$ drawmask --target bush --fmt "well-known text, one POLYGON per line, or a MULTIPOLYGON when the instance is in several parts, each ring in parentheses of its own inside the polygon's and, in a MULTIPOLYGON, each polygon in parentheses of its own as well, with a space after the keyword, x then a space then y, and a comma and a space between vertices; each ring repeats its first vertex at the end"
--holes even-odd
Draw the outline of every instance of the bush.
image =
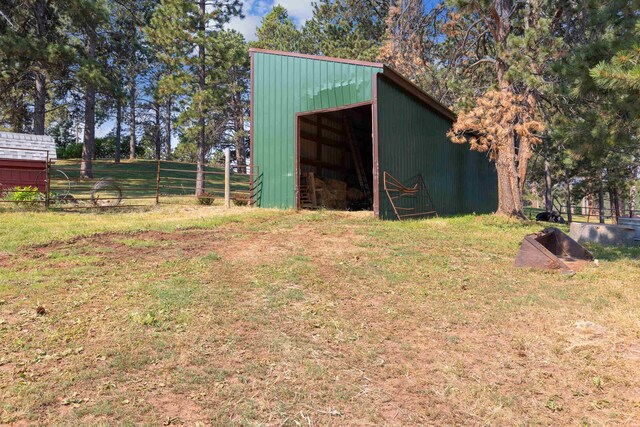
POLYGON ((211 193, 205 192, 203 193, 197 197, 197 203, 201 205, 205 205, 209 206, 213 204, 215 200, 215 196, 211 193))
MULTIPOLYGON (((95 141, 94 154, 96 159, 111 159, 115 157, 115 137, 105 137, 103 138, 96 138, 95 141)), ((83 144, 70 143, 65 147, 58 147, 56 151, 58 159, 78 159, 82 158, 82 154, 83 144)), ((123 160, 129 157, 130 147, 128 141, 128 137, 123 137, 121 140, 121 150, 120 155, 123 160)), ((136 147, 136 153, 137 157, 143 157, 146 148, 138 144, 136 147)))
POLYGON ((249 203, 249 194, 241 192, 234 192, 232 196, 232 200, 235 206, 247 206, 249 203))
POLYGON ((82 153, 83 145, 79 144, 72 143, 65 148, 57 148, 57 157, 60 159, 76 159, 82 157, 82 153))
POLYGON ((13 190, 6 191, 5 199, 13 202, 17 205, 24 208, 31 208, 37 206, 44 199, 44 195, 36 187, 28 186, 22 187, 18 186, 11 189, 13 190))

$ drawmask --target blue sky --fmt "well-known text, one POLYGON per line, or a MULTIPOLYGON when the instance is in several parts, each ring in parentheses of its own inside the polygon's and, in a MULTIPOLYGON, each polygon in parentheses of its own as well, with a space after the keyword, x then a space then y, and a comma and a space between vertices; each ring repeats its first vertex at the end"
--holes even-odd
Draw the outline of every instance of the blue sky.
MULTIPOLYGON (((254 41, 256 37, 255 33, 257 28, 260 24, 263 16, 271 10, 275 4, 279 4, 286 8, 295 24, 299 27, 307 20, 311 18, 313 10, 312 5, 315 0, 244 0, 243 7, 244 19, 235 18, 226 26, 241 32, 247 41, 254 41)), ((431 10, 440 0, 423 0, 426 10, 431 10)))
POLYGON ((232 28, 243 34, 248 41, 255 41, 255 32, 265 14, 269 12, 275 4, 280 4, 288 10, 290 16, 296 25, 299 26, 312 16, 313 9, 311 4, 315 0, 244 0, 243 7, 244 19, 235 18, 228 24, 228 28, 232 28))
MULTIPOLYGON (((288 10, 291 18, 297 26, 301 26, 307 20, 311 18, 313 9, 311 5, 314 0, 245 0, 243 3, 243 9, 244 19, 234 18, 226 27, 232 28, 242 33, 247 41, 252 41, 256 39, 255 33, 264 15, 271 11, 274 4, 280 4, 288 10)), ((114 120, 109 120, 97 128, 96 133, 96 137, 103 137, 113 130, 114 124, 114 120)), ((172 144, 175 148, 177 141, 174 134, 172 144)))

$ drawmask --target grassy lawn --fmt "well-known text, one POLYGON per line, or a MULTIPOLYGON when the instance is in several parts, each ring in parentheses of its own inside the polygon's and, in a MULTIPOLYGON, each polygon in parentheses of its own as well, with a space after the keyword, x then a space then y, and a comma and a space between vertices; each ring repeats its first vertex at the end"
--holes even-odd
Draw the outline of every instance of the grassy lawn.
POLYGON ((640 418, 640 250, 592 248, 600 263, 571 276, 514 269, 512 263, 523 236, 542 227, 488 216, 469 216, 397 223, 376 221, 365 213, 302 212, 163 205, 117 213, 0 213, 0 423, 74 425, 136 424, 151 425, 570 425, 635 424, 640 418))

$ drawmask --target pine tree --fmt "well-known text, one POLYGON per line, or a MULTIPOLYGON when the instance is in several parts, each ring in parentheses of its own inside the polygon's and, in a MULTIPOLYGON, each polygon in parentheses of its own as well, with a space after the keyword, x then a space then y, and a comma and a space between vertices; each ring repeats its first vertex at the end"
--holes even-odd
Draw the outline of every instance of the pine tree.
POLYGON ((303 32, 297 29, 293 21, 289 16, 288 11, 280 5, 276 5, 269 13, 265 15, 256 31, 257 41, 253 42, 252 46, 258 48, 273 50, 303 53, 316 53, 318 49, 314 49, 310 44, 309 41, 303 32))
POLYGON ((390 7, 393 2, 389 0, 319 0, 314 6, 313 18, 305 23, 302 32, 309 50, 323 55, 344 58, 367 60, 374 60, 378 59, 385 32, 385 21, 390 7))
POLYGON ((226 39, 225 43, 227 46, 225 50, 227 57, 226 63, 229 65, 228 71, 225 73, 227 77, 227 88, 226 92, 229 99, 228 104, 232 124, 233 140, 235 151, 235 158, 238 173, 246 173, 246 159, 248 144, 248 135, 245 129, 245 125, 249 107, 249 88, 250 66, 248 51, 248 46, 243 37, 238 33, 234 31, 227 31, 223 33, 226 39))
POLYGON ((465 49, 468 35, 474 27, 481 26, 482 38, 474 43, 486 46, 490 42, 489 50, 485 48, 482 56, 473 58, 473 63, 466 57, 461 57, 463 76, 477 67, 486 67, 492 78, 492 85, 475 99, 475 105, 462 110, 449 134, 453 142, 470 144, 472 150, 486 151, 495 162, 497 171, 499 200, 498 213, 512 216, 523 217, 523 202, 522 197, 528 164, 535 145, 539 143, 548 123, 544 120, 547 98, 554 88, 549 76, 550 64, 562 49, 562 39, 554 33, 559 30, 564 11, 562 2, 550 0, 535 0, 524 2, 509 0, 490 0, 471 2, 461 1, 454 2, 458 9, 460 18, 468 22, 467 30, 461 33, 464 42, 459 46, 465 49))
MULTIPOLYGON (((30 113, 24 109, 28 103, 33 105, 31 132, 44 135, 46 123, 46 111, 50 85, 52 81, 63 76, 75 57, 75 52, 70 44, 69 29, 65 25, 77 26, 79 22, 76 15, 68 12, 65 2, 61 0, 34 0, 18 1, 12 0, 2 4, 4 19, 0 19, 0 62, 3 70, 0 74, 0 84, 3 94, 12 93, 12 104, 7 106, 13 125, 13 130, 22 131, 27 127, 24 123, 24 116, 30 113)), ((78 0, 78 8, 87 6, 82 0, 78 0)))
POLYGON ((570 53, 557 64, 559 79, 558 90, 564 101, 559 107, 563 113, 556 116, 553 126, 554 137, 563 143, 567 154, 577 166, 576 175, 584 189, 583 196, 592 197, 608 187, 614 195, 629 194, 629 210, 635 210, 635 187, 640 159, 640 119, 640 106, 637 101, 640 90, 637 85, 639 33, 638 14, 640 4, 639 0, 617 0, 605 3, 594 3, 591 8, 580 9, 579 20, 574 20, 572 28, 576 42, 570 53))
POLYGON ((197 158, 196 195, 201 195, 204 191, 204 167, 206 162, 207 140, 207 121, 213 117, 211 108, 216 102, 216 84, 220 79, 219 73, 221 56, 220 46, 216 37, 222 27, 232 16, 241 14, 241 3, 237 0, 220 0, 210 1, 200 0, 196 3, 186 0, 163 0, 154 12, 151 22, 147 30, 150 40, 160 53, 158 59, 175 72, 160 80, 160 92, 165 96, 179 97, 187 104, 178 121, 191 130, 197 129, 197 158))
POLYGON ((640 92, 640 22, 636 22, 634 31, 626 34, 620 39, 615 41, 619 46, 617 51, 610 61, 602 61, 596 66, 590 70, 590 75, 601 89, 616 91, 621 91, 632 96, 637 96, 640 92))
POLYGON ((85 114, 82 157, 80 172, 83 178, 93 178, 93 161, 95 153, 95 135, 96 119, 95 115, 96 101, 96 93, 98 89, 110 86, 110 81, 107 75, 104 64, 98 60, 98 44, 102 42, 100 33, 101 25, 107 22, 107 9, 105 4, 100 1, 84 3, 86 8, 82 10, 74 10, 78 14, 74 16, 79 24, 80 38, 83 44, 82 56, 79 63, 79 69, 76 75, 77 80, 84 90, 84 110, 85 114))

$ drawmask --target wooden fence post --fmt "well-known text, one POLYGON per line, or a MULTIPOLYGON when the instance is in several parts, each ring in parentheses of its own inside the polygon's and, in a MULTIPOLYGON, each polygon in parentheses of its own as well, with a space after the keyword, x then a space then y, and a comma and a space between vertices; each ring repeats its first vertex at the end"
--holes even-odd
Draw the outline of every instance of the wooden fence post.
POLYGON ((230 209, 230 148, 226 147, 224 151, 225 157, 225 181, 224 185, 225 207, 230 209))

